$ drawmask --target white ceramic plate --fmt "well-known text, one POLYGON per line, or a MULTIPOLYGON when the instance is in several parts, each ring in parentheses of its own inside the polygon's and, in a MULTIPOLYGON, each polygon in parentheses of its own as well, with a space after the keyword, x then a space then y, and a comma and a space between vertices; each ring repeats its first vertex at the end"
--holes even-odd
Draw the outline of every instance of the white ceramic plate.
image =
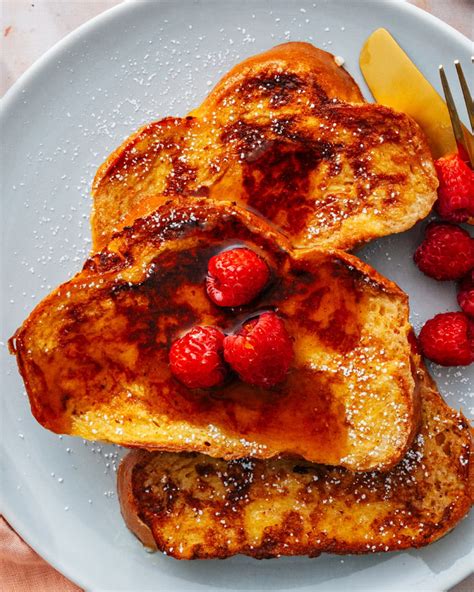
MULTIPOLYGON (((358 54, 364 39, 380 25, 388 28, 437 87, 437 65, 460 58, 468 72, 471 48, 468 40, 448 26, 407 4, 367 1, 337 2, 217 0, 122 4, 86 24, 46 54, 10 91, 4 101, 2 121, 3 166, 3 220, 2 337, 4 343, 48 290, 79 270, 90 246, 89 214, 91 205, 89 191, 96 168, 113 148, 144 122, 171 114, 182 115, 200 102, 220 76, 238 61, 286 40, 307 40, 344 57, 348 68, 365 90, 358 66, 358 54)), ((31 417, 27 398, 13 360, 2 347, 2 469, 1 484, 4 514, 21 535, 46 559, 79 585, 91 590, 271 590, 416 589, 443 590, 464 578, 474 563, 474 517, 464 520, 451 535, 424 550, 358 557, 289 558, 260 562, 244 557, 208 562, 178 562, 159 554, 149 555, 122 524, 115 492, 115 470, 123 451, 118 448, 54 435, 42 429, 31 417)), ((382 272, 399 283, 410 294, 413 322, 417 330, 425 319, 443 310, 456 310, 454 286, 429 280, 417 271, 410 258, 421 236, 420 226, 403 235, 380 240, 364 250, 363 256, 382 272)), ((473 369, 444 369, 432 368, 449 403, 472 414, 473 369)))

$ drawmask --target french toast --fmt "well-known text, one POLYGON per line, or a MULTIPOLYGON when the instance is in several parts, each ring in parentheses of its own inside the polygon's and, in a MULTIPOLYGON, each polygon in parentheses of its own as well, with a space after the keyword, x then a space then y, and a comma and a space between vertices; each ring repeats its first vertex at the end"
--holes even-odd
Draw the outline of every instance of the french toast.
POLYGON ((314 557, 323 552, 346 554, 392 551, 424 546, 437 540, 453 528, 469 510, 473 502, 472 441, 468 421, 445 404, 424 367, 419 366, 423 418, 421 429, 412 447, 401 462, 388 473, 355 473, 342 469, 286 459, 267 460, 243 459, 228 462, 199 454, 180 454, 133 451, 124 458, 118 470, 118 490, 122 513, 128 527, 148 548, 160 550, 177 559, 200 559, 223 558, 242 553, 259 559, 288 555, 308 555, 314 557))
POLYGON ((11 352, 15 353, 36 420, 54 432, 107 441, 127 446, 168 451, 196 451, 227 459, 243 457, 267 458, 286 454, 329 465, 339 465, 358 471, 392 467, 402 458, 411 443, 419 423, 419 396, 411 362, 407 297, 397 286, 355 257, 344 252, 294 248, 258 216, 233 204, 205 199, 190 201, 175 199, 116 234, 107 247, 86 261, 82 271, 42 301, 10 341, 11 352), (286 381, 268 390, 236 380, 210 390, 188 389, 171 376, 168 360, 169 345, 193 325, 212 325, 230 332, 245 320, 264 310, 277 310, 293 342, 294 362, 286 381), (272 278, 267 289, 251 305, 227 309, 215 305, 206 295, 205 278, 209 257, 230 246, 244 245, 256 251, 268 264, 272 278))
POLYGON ((99 169, 94 180, 92 230, 94 252, 103 248, 115 232, 137 217, 152 211, 172 194, 180 194, 191 200, 196 196, 235 202, 258 213, 279 228, 295 247, 323 247, 349 250, 374 238, 406 230, 428 214, 436 198, 437 179, 427 143, 417 124, 408 116, 377 104, 365 103, 358 87, 349 74, 335 63, 334 56, 307 43, 290 42, 246 60, 235 67, 221 80, 199 108, 182 118, 170 117, 145 125, 114 151, 99 169))

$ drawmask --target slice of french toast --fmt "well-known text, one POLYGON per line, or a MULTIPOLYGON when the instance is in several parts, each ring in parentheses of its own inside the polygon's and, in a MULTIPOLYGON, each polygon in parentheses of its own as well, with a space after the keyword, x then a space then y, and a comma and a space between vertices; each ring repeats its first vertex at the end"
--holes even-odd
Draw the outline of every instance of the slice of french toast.
POLYGON ((114 232, 136 217, 152 211, 170 195, 201 196, 235 202, 257 212, 281 229, 295 247, 333 247, 347 250, 377 237, 406 230, 428 214, 436 198, 437 179, 428 147, 422 132, 410 117, 379 105, 365 103, 356 83, 344 69, 336 64, 334 56, 307 43, 291 42, 244 61, 235 67, 221 80, 199 108, 183 118, 166 118, 143 127, 124 142, 97 171, 93 186, 94 209, 92 219, 93 249, 98 250, 105 246, 114 232))
POLYGON ((281 234, 273 231, 261 218, 232 204, 207 200, 181 201, 175 199, 116 235, 106 249, 87 260, 82 271, 40 303, 10 341, 30 399, 33 414, 43 426, 56 432, 131 446, 172 451, 197 451, 228 459, 249 456, 268 458, 281 454, 299 456, 312 461, 359 470, 387 468, 399 462, 411 443, 419 422, 419 400, 411 364, 407 297, 397 286, 354 257, 343 252, 292 248, 281 234), (286 381, 270 389, 251 386, 237 379, 212 390, 189 390, 172 377, 167 359, 171 343, 194 325, 213 325, 229 333, 250 317, 265 310, 278 311, 293 342, 294 360, 286 381), (234 309, 216 306, 207 295, 205 285, 208 259, 230 245, 250 247, 266 261, 272 273, 268 287, 252 304, 234 309))
POLYGON ((118 489, 123 517, 128 527, 148 548, 160 550, 178 559, 200 559, 223 558, 242 553, 259 559, 288 555, 316 556, 323 552, 347 554, 391 551, 424 546, 437 540, 453 528, 469 510, 473 502, 472 441, 468 421, 445 404, 424 367, 420 366, 423 425, 412 447, 401 462, 388 473, 354 473, 343 469, 290 460, 269 460, 241 459, 227 462, 200 454, 153 453, 144 451, 132 451, 122 461, 118 474, 118 489))

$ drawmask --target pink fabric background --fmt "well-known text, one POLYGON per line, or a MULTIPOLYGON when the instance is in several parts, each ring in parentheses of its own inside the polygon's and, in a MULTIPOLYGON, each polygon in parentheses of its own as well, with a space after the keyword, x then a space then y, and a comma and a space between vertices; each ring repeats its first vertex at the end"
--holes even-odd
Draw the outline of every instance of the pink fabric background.
MULTIPOLYGON (((1 85, 0 94, 2 94, 28 66, 58 40, 87 20, 113 5, 118 4, 120 0, 86 0, 64 3, 51 0, 36 0, 34 4, 23 0, 3 0, 1 15, 3 36, 1 38, 1 85), (35 26, 31 29, 30 22, 34 17, 35 26), (25 34, 29 40, 29 45, 24 44, 25 34)), ((79 592, 80 588, 73 584, 43 560, 13 531, 4 519, 0 516, 0 592, 79 592)), ((472 0, 411 0, 412 3, 439 17, 472 38, 472 0)), ((472 592, 474 588, 474 577, 470 577, 452 590, 458 592, 472 592)))
POLYGON ((80 589, 55 570, 38 555, 13 531, 5 520, 1 516, 0 521, 0 591, 7 592, 79 592, 80 589))

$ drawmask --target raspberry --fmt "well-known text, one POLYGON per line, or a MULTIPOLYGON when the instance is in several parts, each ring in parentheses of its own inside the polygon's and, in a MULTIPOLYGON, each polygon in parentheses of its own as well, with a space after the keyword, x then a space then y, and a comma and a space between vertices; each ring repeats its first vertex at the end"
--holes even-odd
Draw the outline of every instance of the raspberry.
POLYGON ((227 371, 223 357, 223 346, 224 336, 222 332, 215 328, 208 326, 196 326, 182 337, 173 343, 169 353, 170 367, 173 374, 181 383, 190 388, 209 388, 221 384, 225 379, 227 371))
POLYGON ((446 223, 430 223, 426 229, 425 238, 414 254, 414 261, 422 272, 431 277, 438 280, 459 280, 474 267, 474 239, 470 237, 469 233, 457 226, 446 223))
POLYGON ((238 334, 227 336, 224 340, 224 358, 238 374, 242 380, 252 385, 264 387, 271 387, 284 380, 293 359, 293 353, 292 342, 282 321, 274 312, 267 312, 245 324, 238 334))
POLYGON ((438 190, 438 199, 435 206, 439 214, 443 219, 454 222, 463 222, 467 221, 469 217, 474 216, 474 171, 460 158, 457 153, 441 158, 434 162, 440 183, 438 190))
POLYGON ((258 295, 265 286, 269 278, 269 268, 263 259, 250 249, 244 248, 235 248, 221 253, 211 258, 208 264, 208 274, 206 285, 208 296, 216 305, 229 307, 238 306, 249 303, 258 295))
POLYGON ((474 271, 464 278, 460 284, 458 293, 457 298, 459 305, 465 314, 469 316, 472 319, 474 319, 474 271))
POLYGON ((444 366, 465 366, 474 361, 474 324, 461 312, 439 314, 427 321, 421 330, 419 337, 420 346, 424 355, 429 359, 444 366))

